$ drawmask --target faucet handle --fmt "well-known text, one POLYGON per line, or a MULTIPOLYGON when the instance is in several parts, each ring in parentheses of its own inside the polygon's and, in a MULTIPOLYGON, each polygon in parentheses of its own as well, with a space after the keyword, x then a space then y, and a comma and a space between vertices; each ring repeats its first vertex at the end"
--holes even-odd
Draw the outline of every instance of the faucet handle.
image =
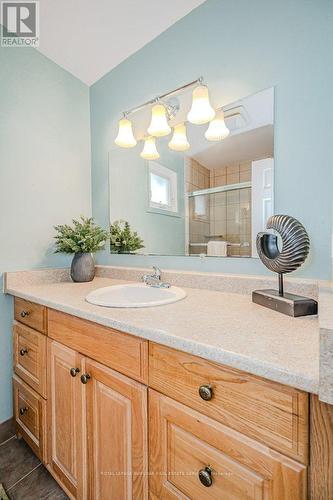
POLYGON ((158 278, 159 279, 161 279, 161 275, 162 273, 159 267, 155 266, 153 266, 154 274, 154 276, 158 278))

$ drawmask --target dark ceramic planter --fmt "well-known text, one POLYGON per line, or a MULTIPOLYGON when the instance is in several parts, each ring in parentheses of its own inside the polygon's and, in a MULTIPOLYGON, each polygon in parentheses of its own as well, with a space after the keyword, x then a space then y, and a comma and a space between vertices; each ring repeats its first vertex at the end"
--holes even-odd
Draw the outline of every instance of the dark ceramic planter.
POLYGON ((94 259, 91 253, 76 253, 73 258, 71 265, 71 277, 74 282, 88 282, 93 280, 95 275, 95 264, 94 259))

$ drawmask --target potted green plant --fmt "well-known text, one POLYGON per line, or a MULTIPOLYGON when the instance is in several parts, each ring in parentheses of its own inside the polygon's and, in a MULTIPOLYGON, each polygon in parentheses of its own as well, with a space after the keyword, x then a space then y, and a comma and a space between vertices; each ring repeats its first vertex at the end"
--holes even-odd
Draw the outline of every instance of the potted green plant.
POLYGON ((139 249, 144 248, 144 240, 140 237, 136 231, 132 231, 130 225, 127 221, 123 220, 118 220, 110 225, 110 248, 112 253, 129 253, 134 252, 139 249))
POLYGON ((94 259, 92 254, 104 248, 108 235, 107 231, 95 224, 93 218, 86 218, 81 216, 79 220, 73 219, 73 225, 71 226, 66 224, 62 225, 58 225, 54 227, 57 232, 55 237, 56 243, 56 248, 55 253, 60 253, 75 254, 71 264, 71 277, 74 282, 85 282, 92 281, 95 275, 95 266, 94 259))

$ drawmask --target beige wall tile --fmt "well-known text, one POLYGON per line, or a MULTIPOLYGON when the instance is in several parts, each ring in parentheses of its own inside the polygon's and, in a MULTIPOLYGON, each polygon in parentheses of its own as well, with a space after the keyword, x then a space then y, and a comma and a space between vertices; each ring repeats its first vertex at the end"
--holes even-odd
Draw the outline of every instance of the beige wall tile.
POLYGON ((239 183, 239 171, 238 173, 234 173, 228 174, 227 172, 227 178, 226 176, 227 184, 232 184, 239 183))
POLYGON ((215 176, 214 181, 214 187, 223 186, 227 184, 227 176, 225 175, 221 176, 215 176))
POLYGON ((239 174, 240 169, 239 168, 239 164, 232 164, 234 165, 227 166, 227 175, 234 174, 239 174))
POLYGON ((239 239, 240 229, 239 223, 236 222, 238 221, 228 219, 227 222, 226 227, 228 236, 235 235, 239 236, 238 237, 239 239))
POLYGON ((240 172, 242 172, 246 171, 251 170, 252 166, 252 163, 250 159, 249 161, 247 161, 241 162, 239 166, 240 172))
POLYGON ((249 169, 248 171, 240 172, 239 177, 240 182, 246 182, 251 181, 251 172, 249 169))
POLYGON ((227 220, 231 220, 234 221, 239 222, 240 218, 240 208, 239 204, 233 204, 231 205, 227 205, 227 220))
POLYGON ((240 190, 239 198, 241 203, 244 202, 251 202, 251 189, 249 188, 245 188, 240 190))
POLYGON ((230 204, 239 203, 240 201, 240 190, 234 190, 232 191, 228 191, 226 194, 226 198, 228 206, 230 204))

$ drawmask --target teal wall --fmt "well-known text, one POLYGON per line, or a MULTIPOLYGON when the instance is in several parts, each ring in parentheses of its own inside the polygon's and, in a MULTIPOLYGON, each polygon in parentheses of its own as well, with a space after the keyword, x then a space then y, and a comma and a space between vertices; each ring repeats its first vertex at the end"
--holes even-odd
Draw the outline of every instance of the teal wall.
POLYGON ((155 160, 160 164, 176 172, 177 176, 178 198, 178 213, 171 215, 166 214, 161 210, 151 209, 148 204, 149 185, 148 180, 148 162, 140 157, 141 143, 134 148, 129 149, 117 148, 109 152, 110 211, 110 219, 113 223, 116 219, 126 219, 130 224, 132 229, 138 232, 139 236, 143 239, 145 247, 138 252, 141 253, 176 255, 184 255, 185 243, 185 219, 184 194, 184 157, 172 151, 167 146, 168 139, 159 142, 160 159, 155 160), (123 203, 126 198, 126 204, 123 203))
MULTIPOLYGON (((276 213, 287 213, 301 220, 309 232, 312 243, 311 256, 298 274, 309 277, 327 278, 331 266, 330 249, 332 182, 332 85, 333 7, 331 0, 209 0, 110 72, 90 88, 92 148, 92 187, 93 213, 100 224, 108 225, 108 151, 112 148, 117 129, 117 123, 122 111, 203 75, 210 86, 214 104, 222 105, 275 85, 275 157, 276 179, 275 205, 276 213)), ((162 267, 256 274, 266 272, 261 263, 254 259, 232 259, 175 257, 111 256, 105 251, 99 258, 99 262, 126 265, 148 265, 156 263, 162 267)))
MULTIPOLYGON (((68 257, 53 254, 51 246, 54 232, 52 226, 57 223, 68 222, 73 216, 91 213, 89 98, 88 87, 35 50, 26 48, 0 48, 0 270, 0 286, 4 271, 50 266, 55 267, 69 265, 68 257)), ((0 423, 12 415, 11 400, 11 381, 12 367, 11 344, 12 299, 0 293, 0 423)))

